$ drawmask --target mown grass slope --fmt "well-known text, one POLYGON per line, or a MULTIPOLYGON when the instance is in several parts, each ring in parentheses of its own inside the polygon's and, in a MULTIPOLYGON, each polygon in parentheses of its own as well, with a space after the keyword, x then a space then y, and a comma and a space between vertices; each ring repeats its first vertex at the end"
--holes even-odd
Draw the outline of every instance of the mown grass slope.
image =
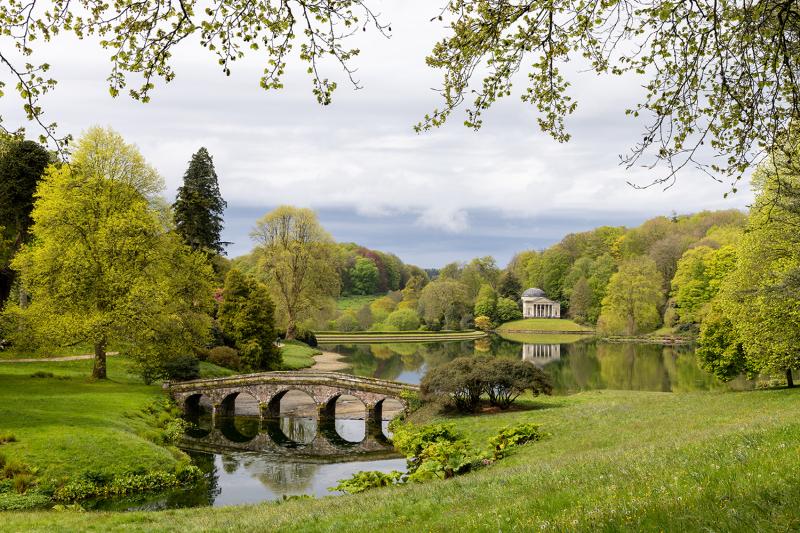
MULTIPOLYGON (((467 433, 477 447, 506 424, 531 421, 541 423, 550 436, 543 441, 520 448, 516 453, 480 471, 445 481, 375 490, 360 495, 214 509, 210 508, 147 513, 7 513, 4 526, 12 530, 45 531, 143 531, 166 530, 195 531, 512 531, 793 531, 800 528, 800 484, 796 480, 800 465, 800 390, 774 390, 739 393, 666 393, 598 391, 522 402, 533 409, 472 417, 447 418, 467 433)), ((418 413, 417 421, 441 420, 418 413)))
POLYGON ((592 328, 580 325, 573 321, 568 319, 546 318, 528 318, 509 322, 502 324, 498 329, 499 332, 508 331, 523 331, 538 332, 542 331, 551 332, 569 332, 582 331, 591 332, 592 328))

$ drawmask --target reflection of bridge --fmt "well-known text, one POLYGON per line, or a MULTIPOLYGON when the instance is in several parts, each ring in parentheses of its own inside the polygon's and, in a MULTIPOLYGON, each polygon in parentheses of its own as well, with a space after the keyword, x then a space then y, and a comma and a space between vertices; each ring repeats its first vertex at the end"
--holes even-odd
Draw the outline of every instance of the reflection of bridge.
POLYGON ((303 462, 334 462, 344 460, 352 461, 360 458, 374 460, 377 456, 389 458, 398 456, 382 431, 381 426, 369 420, 365 421, 366 429, 364 438, 359 442, 351 442, 343 439, 336 430, 332 418, 320 424, 311 424, 306 430, 314 430, 314 439, 306 443, 292 441, 282 429, 279 419, 264 419, 257 421, 258 425, 248 428, 237 427, 237 419, 231 418, 216 419, 213 429, 196 429, 184 436, 180 447, 201 451, 218 452, 222 450, 231 451, 247 451, 272 453, 283 458, 292 458, 303 459, 303 462))
POLYGON ((213 417, 234 415, 237 395, 246 394, 258 401, 261 418, 277 418, 280 414, 280 401, 286 393, 293 390, 302 391, 312 398, 317 407, 320 419, 331 419, 335 417, 336 403, 340 396, 353 396, 363 403, 367 411, 367 418, 381 423, 384 399, 398 400, 404 408, 408 407, 404 394, 418 392, 418 387, 397 382, 330 372, 271 372, 183 382, 168 385, 171 396, 188 412, 199 412, 204 396, 210 404, 213 417))
POLYGON ((561 354, 561 344, 523 344, 523 360, 527 361, 539 366, 543 366, 553 361, 560 360, 561 354))

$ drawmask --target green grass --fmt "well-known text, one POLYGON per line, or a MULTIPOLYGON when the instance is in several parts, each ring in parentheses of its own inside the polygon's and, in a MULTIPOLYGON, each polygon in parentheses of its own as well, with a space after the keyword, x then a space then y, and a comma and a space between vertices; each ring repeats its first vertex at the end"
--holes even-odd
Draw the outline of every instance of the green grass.
POLYGON ((800 483, 796 482, 800 461, 800 423, 796 415, 800 406, 800 390, 772 390, 741 393, 667 393, 599 391, 523 402, 532 409, 475 417, 427 417, 451 421, 468 434, 474 443, 481 443, 505 425, 521 422, 539 422, 550 435, 543 441, 525 446, 488 468, 450 480, 375 490, 359 495, 223 508, 207 508, 148 513, 5 513, 3 526, 11 530, 42 531, 147 531, 158 530, 209 531, 485 531, 797 531, 800 527, 800 483))
POLYGON ((320 350, 309 346, 299 341, 284 341, 284 345, 281 349, 281 353, 283 358, 283 367, 288 370, 295 370, 304 368, 308 368, 314 365, 314 356, 320 354, 320 350))
POLYGON ((109 380, 92 382, 88 378, 91 372, 92 361, 5 364, 0 366, 0 428, 12 432, 18 441, 0 446, 0 453, 39 469, 38 477, 42 480, 56 483, 89 470, 113 474, 140 467, 150 470, 168 469, 176 464, 177 459, 170 451, 149 441, 145 436, 152 428, 141 418, 132 415, 154 400, 164 398, 159 385, 144 385, 134 373, 131 363, 123 358, 109 358, 108 363, 109 380), (54 377, 30 377, 33 372, 52 373, 54 377))
POLYGON ((354 295, 352 296, 348 296, 340 297, 336 302, 338 310, 343 311, 351 310, 356 311, 361 308, 372 303, 374 301, 382 297, 382 295, 354 295))
POLYGON ((522 331, 545 331, 549 332, 582 331, 592 331, 592 328, 580 325, 571 320, 565 319, 537 318, 529 318, 505 323, 498 328, 498 332, 511 330, 522 331))
POLYGON ((531 333, 512 333, 500 330, 497 334, 505 339, 524 344, 570 344, 587 338, 589 336, 581 334, 576 335, 557 333, 543 333, 539 334, 531 333))

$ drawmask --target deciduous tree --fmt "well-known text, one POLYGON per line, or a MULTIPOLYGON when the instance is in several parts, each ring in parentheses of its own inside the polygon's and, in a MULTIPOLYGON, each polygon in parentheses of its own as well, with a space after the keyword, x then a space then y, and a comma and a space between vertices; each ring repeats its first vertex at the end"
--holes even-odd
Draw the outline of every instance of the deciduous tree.
POLYGON ((80 139, 69 165, 49 168, 37 191, 38 199, 33 210, 32 241, 15 258, 11 266, 20 272, 24 289, 31 294, 31 305, 25 309, 12 308, 7 311, 14 318, 32 325, 40 338, 59 343, 90 342, 94 347, 95 359, 93 377, 106 379, 106 351, 110 343, 125 341, 132 345, 131 352, 141 363, 147 376, 165 359, 178 355, 186 355, 207 339, 210 329, 209 313, 212 304, 211 271, 205 257, 182 244, 170 224, 171 216, 156 196, 162 187, 161 177, 146 162, 134 146, 125 143, 116 132, 93 127, 80 139))
POLYGON ((660 323, 659 308, 663 301, 663 282, 654 262, 646 257, 625 261, 611 278, 602 305, 602 310, 598 324, 599 329, 605 333, 634 335, 655 329, 660 323))
POLYGON ((266 280, 286 324, 287 338, 295 338, 299 322, 309 317, 317 300, 339 294, 339 280, 332 262, 332 239, 319 223, 316 214, 310 209, 280 206, 260 219, 251 235, 256 242, 261 274, 266 280))

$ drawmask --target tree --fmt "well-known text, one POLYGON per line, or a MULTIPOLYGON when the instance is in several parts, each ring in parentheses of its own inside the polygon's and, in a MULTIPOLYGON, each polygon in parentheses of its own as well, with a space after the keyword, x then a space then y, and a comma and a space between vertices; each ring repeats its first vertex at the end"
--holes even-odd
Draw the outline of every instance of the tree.
POLYGON ((512 270, 506 270, 500 276, 498 284, 498 293, 500 296, 515 300, 520 298, 523 291, 522 285, 512 270))
POLYGON ((484 391, 483 366, 484 358, 474 357, 459 357, 428 371, 422 379, 420 385, 422 399, 428 401, 441 401, 453 404, 459 411, 472 412, 477 408, 481 395, 484 391))
POLYGON ((592 291, 590 285, 585 277, 581 277, 572 289, 569 308, 571 317, 577 322, 581 324, 585 324, 589 322, 589 314, 592 304, 592 291))
POLYGON ((183 185, 179 187, 173 208, 177 230, 187 244, 196 250, 202 250, 222 254, 226 243, 221 242, 221 232, 223 228, 223 214, 227 205, 220 193, 217 176, 212 159, 206 148, 202 147, 193 155, 183 178, 183 185))
POLYGON ((205 257, 184 246, 169 224, 171 214, 153 208, 159 203, 156 194, 162 187, 161 178, 144 160, 134 146, 126 144, 116 132, 93 127, 79 140, 69 165, 49 168, 38 187, 38 198, 32 213, 32 242, 19 251, 11 266, 20 273, 23 287, 32 297, 28 308, 11 307, 7 313, 14 321, 32 325, 38 336, 51 342, 74 343, 85 341, 93 344, 95 357, 92 377, 106 379, 106 349, 111 342, 124 341, 132 343, 130 353, 139 361, 146 376, 154 376, 165 359, 190 354, 209 337, 212 299, 211 270, 205 257))
POLYGON ((339 279, 332 265, 332 239, 319 223, 313 210, 286 206, 280 206, 260 219, 251 235, 258 245, 256 252, 259 258, 260 270, 266 280, 283 316, 288 339, 295 339, 299 322, 308 317, 315 306, 318 299, 339 294, 339 279))
POLYGON ((736 248, 730 244, 715 250, 707 246, 699 246, 686 251, 679 261, 675 275, 672 281, 672 294, 677 310, 679 324, 696 324, 701 322, 706 312, 707 307, 719 291, 722 283, 727 275, 736 268, 736 248))
MULTIPOLYGON (((579 58, 595 73, 642 77, 633 83, 646 87, 642 101, 626 113, 652 117, 625 161, 631 167, 648 154, 669 169, 658 181, 667 182, 685 165, 698 164, 724 176, 738 177, 758 159, 780 145, 779 137, 800 110, 796 77, 800 55, 796 42, 800 18, 795 0, 766 0, 750 2, 707 0, 680 2, 668 0, 536 0, 525 2, 496 2, 488 0, 442 0, 439 18, 449 30, 425 60, 430 67, 443 70, 442 107, 426 115, 416 129, 421 130, 441 125, 469 97, 473 98, 464 123, 471 128, 481 128, 483 114, 497 100, 512 93, 512 79, 528 79, 520 99, 537 107, 539 127, 562 143, 570 138, 564 121, 578 106, 568 91, 571 80, 560 67, 579 58)), ((298 50, 312 81, 313 93, 319 103, 327 106, 338 83, 323 76, 325 59, 341 66, 344 78, 358 88, 351 62, 360 51, 347 42, 357 34, 353 29, 370 27, 387 36, 391 27, 376 16, 371 0, 341 0, 322 4, 288 0, 279 4, 226 0, 141 3, 130 0, 86 6, 63 0, 46 3, 11 0, 0 5, 0 33, 8 43, 0 48, 19 53, 0 52, 0 61, 14 81, 28 119, 36 122, 50 139, 60 144, 67 140, 56 138, 55 124, 45 124, 39 97, 56 86, 56 80, 47 76, 50 65, 29 63, 37 43, 69 32, 79 37, 102 35, 102 46, 111 50, 110 93, 116 96, 130 84, 130 74, 141 77, 141 84, 127 90, 132 98, 148 102, 159 77, 167 82, 174 78, 173 59, 179 47, 195 41, 214 53, 222 71, 230 75, 232 64, 250 51, 264 55, 265 70, 259 84, 266 90, 281 88, 291 50, 298 50)))
POLYGON ((420 321, 419 317, 415 311, 411 309, 397 309, 388 315, 388 316, 384 324, 397 328, 398 331, 410 331, 417 330, 420 325, 420 321))
POLYGON ((15 279, 15 273, 10 266, 11 258, 27 239, 30 225, 36 187, 51 159, 49 152, 42 146, 34 142, 11 138, 0 153, 0 227, 4 228, 0 236, 0 240, 5 241, 5 252, 0 257, 0 308, 8 297, 15 279))
POLYGON ((700 366, 724 381, 728 381, 746 372, 755 373, 749 365, 743 345, 739 339, 734 325, 721 309, 716 309, 708 314, 702 323, 696 353, 700 366))
POLYGON ((466 287, 459 282, 451 279, 438 279, 425 286, 421 293, 419 301, 419 314, 428 325, 438 329, 448 322, 446 314, 451 310, 451 323, 454 318, 456 322, 461 319, 456 316, 459 312, 468 311, 471 307, 468 302, 466 287))
POLYGON ((504 297, 500 297, 497 302, 496 313, 496 318, 499 323, 503 323, 515 320, 518 320, 523 318, 522 312, 519 307, 516 301, 504 297))
POLYGON ((602 305, 602 310, 598 324, 599 329, 606 333, 621 333, 632 335, 655 329, 660 323, 659 308, 663 300, 663 282, 654 262, 646 257, 625 261, 611 278, 602 305))
POLYGON ((223 298, 218 311, 218 320, 223 335, 232 342, 238 351, 241 363, 245 369, 252 371, 266 371, 279 369, 282 362, 281 353, 275 345, 277 338, 275 323, 275 307, 266 286, 235 269, 231 269, 226 277, 223 292, 223 298))
POLYGON ((497 293, 488 283, 481 286, 475 301, 474 310, 474 316, 486 316, 496 321, 497 313, 497 293))
POLYGON ((375 262, 370 259, 363 257, 356 257, 354 265, 350 270, 349 274, 352 285, 352 290, 353 294, 362 295, 368 295, 376 293, 378 286, 378 282, 379 272, 375 262))
MULTIPOLYGON (((788 385, 793 386, 792 369, 800 367, 800 281, 800 236, 797 231, 800 220, 800 167, 795 157, 775 158, 770 165, 763 166, 754 174, 753 185, 757 195, 750 212, 750 220, 737 248, 737 267, 723 283, 718 298, 723 311, 723 317, 729 320, 736 332, 730 342, 741 343, 746 355, 748 367, 767 373, 785 372, 788 385)), ((800 153, 795 144, 794 154, 800 153)))

